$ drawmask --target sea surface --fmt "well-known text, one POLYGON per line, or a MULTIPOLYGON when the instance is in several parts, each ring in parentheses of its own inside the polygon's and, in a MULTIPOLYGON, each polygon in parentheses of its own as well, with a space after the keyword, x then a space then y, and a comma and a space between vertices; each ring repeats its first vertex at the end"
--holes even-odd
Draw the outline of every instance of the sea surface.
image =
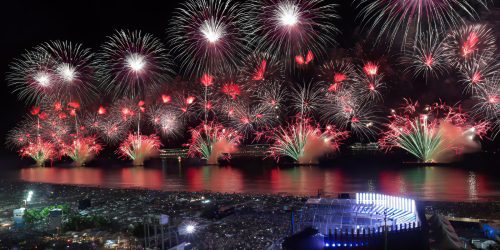
POLYGON ((364 192, 378 192, 388 194, 405 196, 427 201, 479 202, 500 201, 500 177, 492 170, 473 170, 448 166, 406 166, 385 168, 384 166, 334 166, 330 167, 308 166, 289 166, 285 167, 269 166, 192 166, 183 164, 158 161, 149 163, 146 167, 101 166, 85 167, 35 167, 3 168, 1 178, 34 182, 82 185, 121 188, 141 188, 170 191, 208 191, 231 193, 237 192, 252 193, 266 193, 277 194, 284 193, 296 195, 316 195, 318 191, 324 194, 330 194, 364 192))

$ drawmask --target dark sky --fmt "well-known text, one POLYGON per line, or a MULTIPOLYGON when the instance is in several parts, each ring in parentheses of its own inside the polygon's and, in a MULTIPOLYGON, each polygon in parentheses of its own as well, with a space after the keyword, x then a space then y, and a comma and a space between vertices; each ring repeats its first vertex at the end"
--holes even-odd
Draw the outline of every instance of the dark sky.
MULTIPOLYGON (((51 40, 68 40, 81 43, 95 51, 105 39, 109 35, 116 29, 139 29, 145 32, 151 33, 165 40, 165 30, 170 20, 172 11, 178 6, 181 1, 175 0, 158 1, 148 0, 135 1, 131 0, 91 0, 79 1, 57 0, 44 1, 36 0, 30 1, 23 0, 1 1, 0 6, 0 35, 0 92, 2 121, 0 125, 0 152, 4 151, 4 146, 5 133, 19 121, 26 112, 27 108, 23 102, 18 101, 14 95, 10 93, 12 89, 8 88, 5 81, 5 73, 8 69, 8 64, 25 50, 30 49, 38 44, 51 40)), ((451 86, 446 86, 446 79, 441 79, 438 84, 432 83, 425 84, 421 79, 411 83, 389 76, 389 101, 398 101, 404 96, 434 100, 439 96, 445 95, 453 101, 460 99, 460 90, 449 91, 451 86)), ((358 33, 355 23, 355 17, 356 13, 350 5, 351 1, 344 0, 336 2, 342 3, 338 9, 341 20, 337 22, 343 35, 338 38, 341 47, 352 48, 355 42, 364 36, 358 33)), ((392 75, 400 75, 396 70, 392 75)))
POLYGON ((0 50, 0 92, 2 121, 0 125, 0 148, 4 148, 5 135, 22 117, 26 113, 27 107, 23 102, 17 100, 16 96, 10 93, 12 89, 6 86, 5 74, 8 69, 8 64, 26 50, 46 41, 55 40, 67 40, 82 43, 87 47, 96 48, 116 29, 139 29, 153 34, 163 39, 165 38, 165 29, 170 19, 172 10, 177 6, 179 1, 162 1, 144 0, 138 1, 124 0, 94 0, 74 1, 60 0, 38 1, 19 0, 21 1, 1 1, 0 6, 1 29, 0 50))

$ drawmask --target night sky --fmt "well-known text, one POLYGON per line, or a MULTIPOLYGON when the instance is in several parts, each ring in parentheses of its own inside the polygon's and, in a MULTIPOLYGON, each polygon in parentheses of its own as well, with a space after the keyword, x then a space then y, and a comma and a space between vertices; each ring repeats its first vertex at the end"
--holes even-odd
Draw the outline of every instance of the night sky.
MULTIPOLYGON (((55 40, 69 40, 91 48, 95 51, 115 29, 139 29, 145 32, 151 33, 165 41, 166 35, 165 30, 168 26, 172 11, 177 7, 181 1, 175 0, 162 1, 144 0, 139 1, 125 0, 106 0, 66 1, 68 0, 34 1, 2 1, 0 9, 1 27, 0 51, 1 99, 2 120, 0 127, 0 135, 1 151, 4 155, 7 151, 4 147, 5 135, 21 119, 28 109, 24 102, 19 101, 15 95, 11 94, 12 89, 6 86, 5 76, 9 63, 26 50, 46 41, 55 40)), ((384 45, 383 47, 367 54, 374 59, 382 58, 389 63, 382 65, 382 70, 387 76, 386 81, 388 85, 387 91, 384 95, 386 106, 390 107, 401 102, 403 96, 426 103, 437 101, 439 97, 444 98, 450 105, 462 99, 462 88, 456 85, 456 80, 453 75, 442 77, 438 80, 431 80, 426 83, 424 79, 413 79, 401 73, 401 67, 397 65, 397 49, 387 53, 384 45)), ((356 45, 368 50, 373 43, 360 31, 359 22, 355 21, 356 12, 350 2, 344 0, 337 10, 342 19, 335 21, 342 34, 337 37, 339 44, 338 49, 330 49, 330 54, 353 52, 356 45)), ((498 7, 500 1, 494 1, 498 7)), ((15 154, 11 150, 9 154, 15 154)), ((494 20, 490 15, 489 19, 494 20)))

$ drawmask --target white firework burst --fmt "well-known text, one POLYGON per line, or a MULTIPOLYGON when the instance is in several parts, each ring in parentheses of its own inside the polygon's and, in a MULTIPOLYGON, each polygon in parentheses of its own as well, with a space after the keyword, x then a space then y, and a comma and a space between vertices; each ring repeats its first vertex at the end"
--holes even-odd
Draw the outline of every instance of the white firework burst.
POLYGON ((167 81, 172 73, 170 68, 171 64, 168 58, 167 52, 160 40, 149 34, 138 31, 121 30, 115 32, 102 47, 97 59, 98 72, 102 87, 115 98, 125 97, 136 98, 143 98, 149 92, 156 93, 163 83, 167 81))
POLYGON ((171 26, 167 31, 172 50, 176 55, 176 59, 180 64, 181 71, 186 75, 196 78, 200 77, 206 73, 213 75, 220 73, 236 73, 242 58, 248 53, 247 37, 251 32, 245 30, 245 25, 243 25, 243 11, 239 3, 232 1, 210 0, 190 0, 182 4, 182 5, 176 12, 171 22, 171 26))

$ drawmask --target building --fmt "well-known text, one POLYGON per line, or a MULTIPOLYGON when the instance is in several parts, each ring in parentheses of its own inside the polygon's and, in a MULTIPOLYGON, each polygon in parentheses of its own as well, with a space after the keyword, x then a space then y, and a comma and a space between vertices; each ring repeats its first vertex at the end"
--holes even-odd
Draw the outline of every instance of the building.
POLYGON ((14 224, 17 226, 23 225, 24 223, 24 214, 26 209, 24 208, 13 209, 13 214, 14 224))
POLYGON ((51 209, 53 210, 49 211, 48 220, 48 230, 57 230, 61 228, 62 224, 62 216, 63 214, 62 209, 51 209))
POLYGON ((144 229, 144 243, 146 249, 169 249, 171 246, 178 245, 179 239, 176 228, 171 225, 169 216, 164 214, 149 214, 143 217, 144 229))
POLYGON ((80 210, 84 210, 91 207, 91 200, 88 198, 80 200, 79 199, 78 205, 78 209, 80 210))
POLYGON ((314 238, 310 244, 311 248, 301 248, 305 249, 322 249, 384 249, 387 243, 388 249, 428 249, 426 235, 422 227, 424 218, 423 211, 418 210, 416 201, 412 199, 373 193, 358 193, 351 195, 339 195, 339 198, 309 198, 298 217, 298 228, 302 231, 316 230, 317 233, 309 233, 309 239, 301 239, 293 236, 286 239, 283 245, 285 249, 296 249, 292 246, 302 245, 299 241, 309 241, 314 238), (293 239, 298 243, 289 243, 293 239), (317 243, 320 238, 320 244, 317 243))

